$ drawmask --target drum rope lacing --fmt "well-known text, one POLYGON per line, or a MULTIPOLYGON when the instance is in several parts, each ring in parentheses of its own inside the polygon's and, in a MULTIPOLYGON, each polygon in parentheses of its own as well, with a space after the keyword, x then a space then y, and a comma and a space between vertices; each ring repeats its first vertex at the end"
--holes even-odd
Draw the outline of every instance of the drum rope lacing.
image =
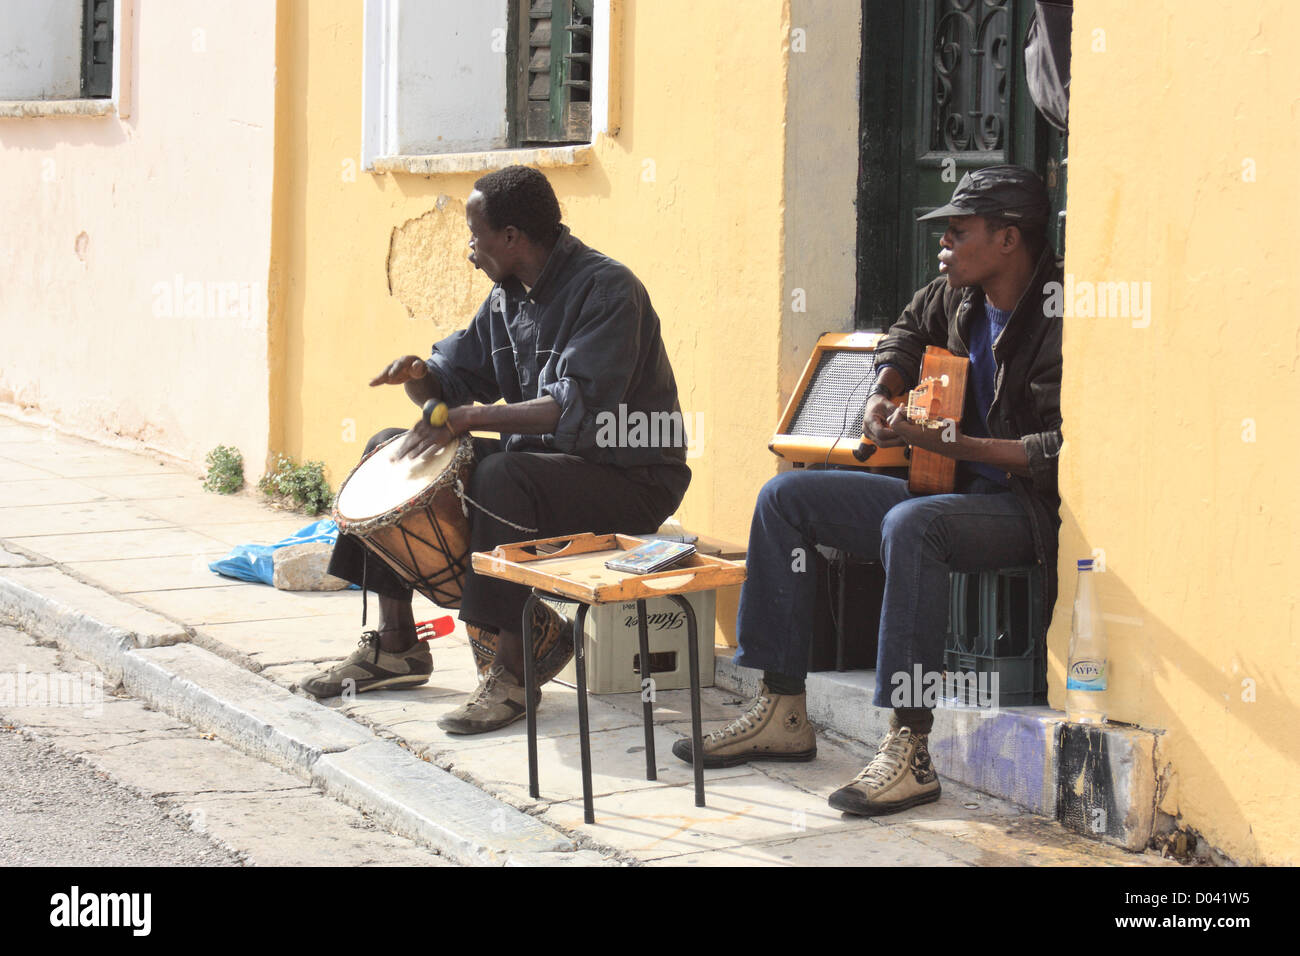
POLYGON ((454 489, 457 496, 461 499, 463 512, 466 518, 470 517, 466 503, 470 504, 492 518, 515 529, 525 533, 538 533, 538 529, 523 526, 515 523, 496 514, 475 501, 465 492, 462 480, 457 477, 454 489))

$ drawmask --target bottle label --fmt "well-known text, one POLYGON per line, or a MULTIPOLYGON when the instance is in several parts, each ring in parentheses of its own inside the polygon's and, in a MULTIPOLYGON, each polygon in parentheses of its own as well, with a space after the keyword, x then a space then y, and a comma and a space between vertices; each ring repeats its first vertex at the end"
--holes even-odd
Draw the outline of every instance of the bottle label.
POLYGON ((1070 664, 1067 675, 1067 690, 1076 690, 1100 692, 1107 690, 1106 660, 1082 659, 1074 661, 1070 664))

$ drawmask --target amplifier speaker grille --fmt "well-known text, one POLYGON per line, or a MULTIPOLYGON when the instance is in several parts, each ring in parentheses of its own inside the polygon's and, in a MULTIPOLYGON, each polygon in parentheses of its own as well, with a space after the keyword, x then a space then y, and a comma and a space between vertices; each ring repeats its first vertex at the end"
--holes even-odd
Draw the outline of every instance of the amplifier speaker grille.
POLYGON ((827 438, 855 438, 860 435, 866 403, 875 384, 874 351, 825 351, 821 356, 814 376, 799 404, 788 431, 792 435, 827 438), (851 404, 851 410, 846 411, 846 404, 851 404))

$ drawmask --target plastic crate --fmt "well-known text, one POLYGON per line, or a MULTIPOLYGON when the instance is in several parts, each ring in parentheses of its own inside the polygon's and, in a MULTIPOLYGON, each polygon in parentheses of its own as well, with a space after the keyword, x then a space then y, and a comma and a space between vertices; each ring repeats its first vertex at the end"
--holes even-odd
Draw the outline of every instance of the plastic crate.
MULTIPOLYGON (((584 623, 588 690, 594 694, 640 692, 639 649, 636 602, 591 606, 584 623)), ((667 598, 646 600, 651 672, 657 691, 683 689, 690 687, 687 627, 684 611, 667 598)), ((683 595, 696 615, 701 687, 713 686, 714 681, 715 591, 701 591, 683 595)), ((577 605, 546 600, 571 621, 576 617, 577 605)), ((574 665, 571 660, 555 679, 571 686, 576 680, 574 665)))
POLYGON ((981 689, 991 690, 994 673, 997 681, 997 706, 1021 706, 1047 703, 1045 634, 1041 634, 1044 615, 1041 594, 1041 566, 1031 566, 980 572, 953 572, 950 577, 949 626, 945 654, 945 667, 949 674, 974 675, 974 679, 953 684, 957 703, 977 707, 981 689))

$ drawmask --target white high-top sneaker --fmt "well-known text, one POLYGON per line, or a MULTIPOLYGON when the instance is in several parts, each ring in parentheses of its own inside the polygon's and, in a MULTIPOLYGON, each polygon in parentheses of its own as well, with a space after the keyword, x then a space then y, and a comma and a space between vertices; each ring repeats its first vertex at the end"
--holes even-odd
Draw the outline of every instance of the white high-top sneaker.
POLYGON ((850 783, 831 794, 828 802, 831 807, 846 813, 868 816, 888 814, 937 800, 942 790, 928 752, 928 735, 914 735, 910 728, 902 727, 888 733, 871 762, 850 783))
MULTIPOLYGON (((754 760, 781 761, 808 761, 816 758, 816 732, 806 716, 806 694, 782 695, 771 693, 762 682, 759 693, 748 711, 724 727, 703 737, 704 768, 728 767, 754 760)), ((673 743, 673 753, 685 762, 692 763, 692 741, 686 738, 673 743)))

